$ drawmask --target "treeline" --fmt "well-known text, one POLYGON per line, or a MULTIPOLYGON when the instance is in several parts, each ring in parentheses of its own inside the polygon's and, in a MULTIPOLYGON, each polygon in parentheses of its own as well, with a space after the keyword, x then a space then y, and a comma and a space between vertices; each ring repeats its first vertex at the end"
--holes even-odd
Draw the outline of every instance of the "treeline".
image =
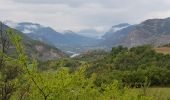
POLYGON ((69 58, 63 59, 56 61, 49 61, 48 64, 49 65, 54 69, 56 69, 60 67, 67 67, 71 69, 73 71, 77 70, 81 64, 82 63, 88 63, 89 66, 86 72, 87 77, 94 73, 96 73, 98 77, 95 83, 97 86, 101 86, 102 83, 109 84, 114 80, 118 80, 124 84, 125 85, 133 87, 141 87, 142 84, 147 80, 151 87, 152 86, 157 86, 166 87, 170 86, 170 55, 166 54, 157 53, 152 47, 148 45, 143 45, 145 46, 140 46, 131 48, 129 49, 125 47, 120 46, 112 48, 111 52, 99 51, 95 51, 89 52, 78 57, 71 59, 69 58))
POLYGON ((125 84, 126 85, 134 86, 138 86, 144 83, 146 79, 150 84, 152 86, 170 86, 170 55, 165 55, 160 53, 156 53, 154 49, 150 46, 146 45, 144 46, 140 46, 129 49, 121 46, 113 48, 109 55, 106 56, 101 59, 97 60, 91 63, 91 67, 89 69, 90 73, 97 73, 98 75, 98 79, 96 82, 99 86, 103 83, 109 83, 113 81, 111 80, 119 80, 125 84))

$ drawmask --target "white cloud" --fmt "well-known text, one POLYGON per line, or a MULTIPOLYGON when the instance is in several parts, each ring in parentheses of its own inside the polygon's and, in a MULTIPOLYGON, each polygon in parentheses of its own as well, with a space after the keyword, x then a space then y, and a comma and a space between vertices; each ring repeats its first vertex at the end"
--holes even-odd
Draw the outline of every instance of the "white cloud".
POLYGON ((26 34, 28 34, 34 31, 28 29, 24 29, 22 32, 26 34))
POLYGON ((25 28, 30 29, 36 29, 34 30, 38 29, 38 26, 36 25, 26 25, 25 28))

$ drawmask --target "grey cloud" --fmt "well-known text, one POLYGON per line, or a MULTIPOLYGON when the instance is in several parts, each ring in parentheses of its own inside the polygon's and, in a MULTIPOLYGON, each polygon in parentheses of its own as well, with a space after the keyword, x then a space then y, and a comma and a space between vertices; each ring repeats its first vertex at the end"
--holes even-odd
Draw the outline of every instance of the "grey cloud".
POLYGON ((147 6, 149 4, 153 4, 152 6, 156 3, 162 3, 162 1, 168 1, 166 0, 13 0, 11 1, 22 3, 40 4, 63 4, 68 5, 74 7, 81 6, 87 4, 98 4, 108 7, 123 7, 132 6, 139 5, 143 5, 143 4, 147 6))
POLYGON ((126 22, 132 23, 138 23, 143 20, 148 19, 146 18, 166 17, 170 16, 170 11, 169 7, 170 5, 170 1, 168 0, 0 0, 1 5, 3 6, 0 6, 0 18, 2 19, 7 18, 7 20, 27 21, 31 21, 44 24, 56 28, 56 30, 60 29, 61 30, 66 29, 79 30, 85 28, 95 28, 110 27, 113 25, 126 22))

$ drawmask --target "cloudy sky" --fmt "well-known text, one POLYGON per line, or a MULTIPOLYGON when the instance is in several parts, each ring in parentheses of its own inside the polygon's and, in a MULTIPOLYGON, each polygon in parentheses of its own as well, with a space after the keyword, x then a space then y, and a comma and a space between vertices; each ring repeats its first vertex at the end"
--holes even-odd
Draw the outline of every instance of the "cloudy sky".
POLYGON ((149 18, 161 18, 170 17, 170 0, 0 0, 0 20, 2 21, 7 20, 11 20, 17 22, 30 22, 39 23, 46 26, 50 26, 59 31, 65 30, 69 30, 78 31, 82 29, 86 29, 91 28, 95 29, 99 31, 104 31, 114 25, 117 24, 126 22, 131 24, 135 24, 149 18))

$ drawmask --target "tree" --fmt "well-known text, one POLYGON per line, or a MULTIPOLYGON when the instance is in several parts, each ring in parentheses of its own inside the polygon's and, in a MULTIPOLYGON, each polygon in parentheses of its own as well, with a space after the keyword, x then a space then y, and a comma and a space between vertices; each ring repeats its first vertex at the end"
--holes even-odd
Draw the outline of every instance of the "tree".
POLYGON ((15 61, 9 57, 8 56, 8 50, 10 46, 10 41, 9 41, 7 32, 4 28, 3 22, 2 24, 0 21, 0 98, 3 100, 9 100, 13 92, 15 92, 16 89, 18 85, 17 84, 18 80, 17 82, 16 78, 19 74, 19 70, 20 70, 15 61))

